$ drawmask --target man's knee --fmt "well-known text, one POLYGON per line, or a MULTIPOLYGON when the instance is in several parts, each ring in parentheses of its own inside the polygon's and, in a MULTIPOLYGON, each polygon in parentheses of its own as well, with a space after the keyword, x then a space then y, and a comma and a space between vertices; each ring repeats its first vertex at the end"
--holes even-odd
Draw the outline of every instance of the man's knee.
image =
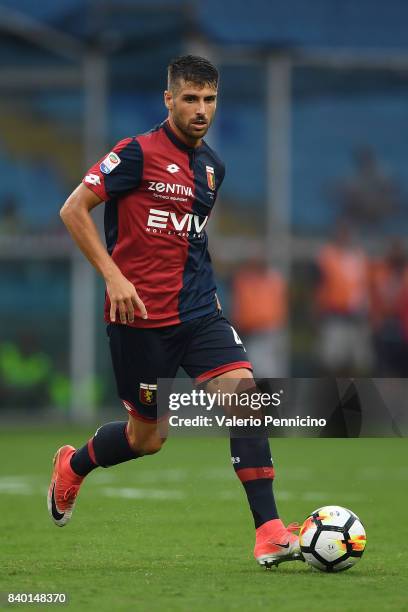
POLYGON ((154 454, 160 451, 163 445, 166 440, 165 438, 156 438, 152 439, 148 439, 140 443, 138 449, 139 454, 144 455, 149 455, 154 454))
POLYGON ((256 384, 251 370, 244 368, 240 369, 229 371, 209 381, 206 386, 206 392, 214 394, 220 392, 225 395, 227 399, 220 404, 227 416, 236 416, 244 418, 254 415, 249 403, 241 404, 234 401, 235 395, 248 394, 252 394, 256 389, 256 384), (227 398, 231 395, 230 399, 227 398))
POLYGON ((136 453, 140 456, 154 454, 160 451, 166 439, 156 435, 149 436, 145 438, 142 438, 136 434, 133 434, 129 432, 128 437, 129 444, 134 451, 136 453))
POLYGON ((214 393, 220 390, 226 393, 231 393, 236 391, 241 392, 254 386, 253 372, 246 368, 241 368, 235 370, 229 371, 217 377, 210 380, 206 385, 206 392, 214 393))

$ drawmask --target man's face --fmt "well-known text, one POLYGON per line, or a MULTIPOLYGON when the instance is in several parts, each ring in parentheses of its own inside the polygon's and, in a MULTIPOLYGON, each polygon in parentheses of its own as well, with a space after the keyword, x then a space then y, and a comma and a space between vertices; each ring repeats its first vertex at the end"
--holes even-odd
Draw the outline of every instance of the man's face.
POLYGON ((217 90, 215 87, 208 85, 200 86, 196 84, 180 80, 175 85, 174 90, 169 90, 165 92, 165 104, 169 111, 169 116, 173 121, 174 124, 183 135, 187 141, 193 143, 198 141, 205 136, 213 120, 216 108, 217 90))

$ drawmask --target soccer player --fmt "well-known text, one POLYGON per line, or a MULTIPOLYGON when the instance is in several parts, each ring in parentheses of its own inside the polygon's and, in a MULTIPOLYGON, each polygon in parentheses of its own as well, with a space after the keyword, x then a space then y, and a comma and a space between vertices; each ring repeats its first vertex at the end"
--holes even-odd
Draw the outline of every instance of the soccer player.
MULTIPOLYGON (((87 172, 82 182, 69 197, 61 210, 62 219, 77 245, 106 282, 105 318, 119 397, 128 413, 128 421, 105 423, 81 449, 66 445, 56 452, 48 499, 49 514, 56 525, 63 526, 70 520, 78 492, 85 477, 95 468, 112 466, 158 452, 164 443, 163 430, 159 429, 156 400, 158 378, 173 378, 180 365, 197 384, 207 384, 207 390, 230 389, 236 379, 252 384, 252 368, 238 335, 222 314, 217 298, 205 228, 225 173, 224 165, 203 139, 213 120, 216 108, 218 80, 218 70, 206 59, 190 55, 177 58, 168 66, 168 86, 163 95, 169 118, 147 133, 122 140, 87 172), (103 244, 89 212, 105 201, 105 232, 107 249, 103 244)), ((272 488, 274 473, 267 434, 254 438, 231 437, 231 451, 233 466, 244 487, 254 519, 256 531, 255 557, 262 566, 299 558, 299 538, 279 519, 272 488)))

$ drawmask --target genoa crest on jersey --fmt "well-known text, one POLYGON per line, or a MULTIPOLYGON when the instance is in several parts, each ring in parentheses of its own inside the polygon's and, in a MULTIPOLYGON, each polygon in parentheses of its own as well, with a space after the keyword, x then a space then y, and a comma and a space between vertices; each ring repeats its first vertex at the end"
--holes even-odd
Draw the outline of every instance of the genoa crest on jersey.
POLYGON ((207 165, 206 167, 207 181, 209 188, 214 191, 215 189, 215 177, 214 168, 210 166, 207 165))

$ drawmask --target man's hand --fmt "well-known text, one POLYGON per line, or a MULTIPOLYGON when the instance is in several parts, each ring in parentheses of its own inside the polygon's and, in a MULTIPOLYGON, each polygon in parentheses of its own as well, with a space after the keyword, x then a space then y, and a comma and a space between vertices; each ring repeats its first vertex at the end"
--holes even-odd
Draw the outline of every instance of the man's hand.
POLYGON ((124 324, 134 322, 135 308, 139 311, 142 318, 147 320, 147 312, 145 306, 137 293, 133 284, 129 281, 118 271, 111 279, 106 281, 106 285, 111 304, 110 311, 110 318, 111 322, 116 322, 116 311, 119 310, 120 321, 124 324))

